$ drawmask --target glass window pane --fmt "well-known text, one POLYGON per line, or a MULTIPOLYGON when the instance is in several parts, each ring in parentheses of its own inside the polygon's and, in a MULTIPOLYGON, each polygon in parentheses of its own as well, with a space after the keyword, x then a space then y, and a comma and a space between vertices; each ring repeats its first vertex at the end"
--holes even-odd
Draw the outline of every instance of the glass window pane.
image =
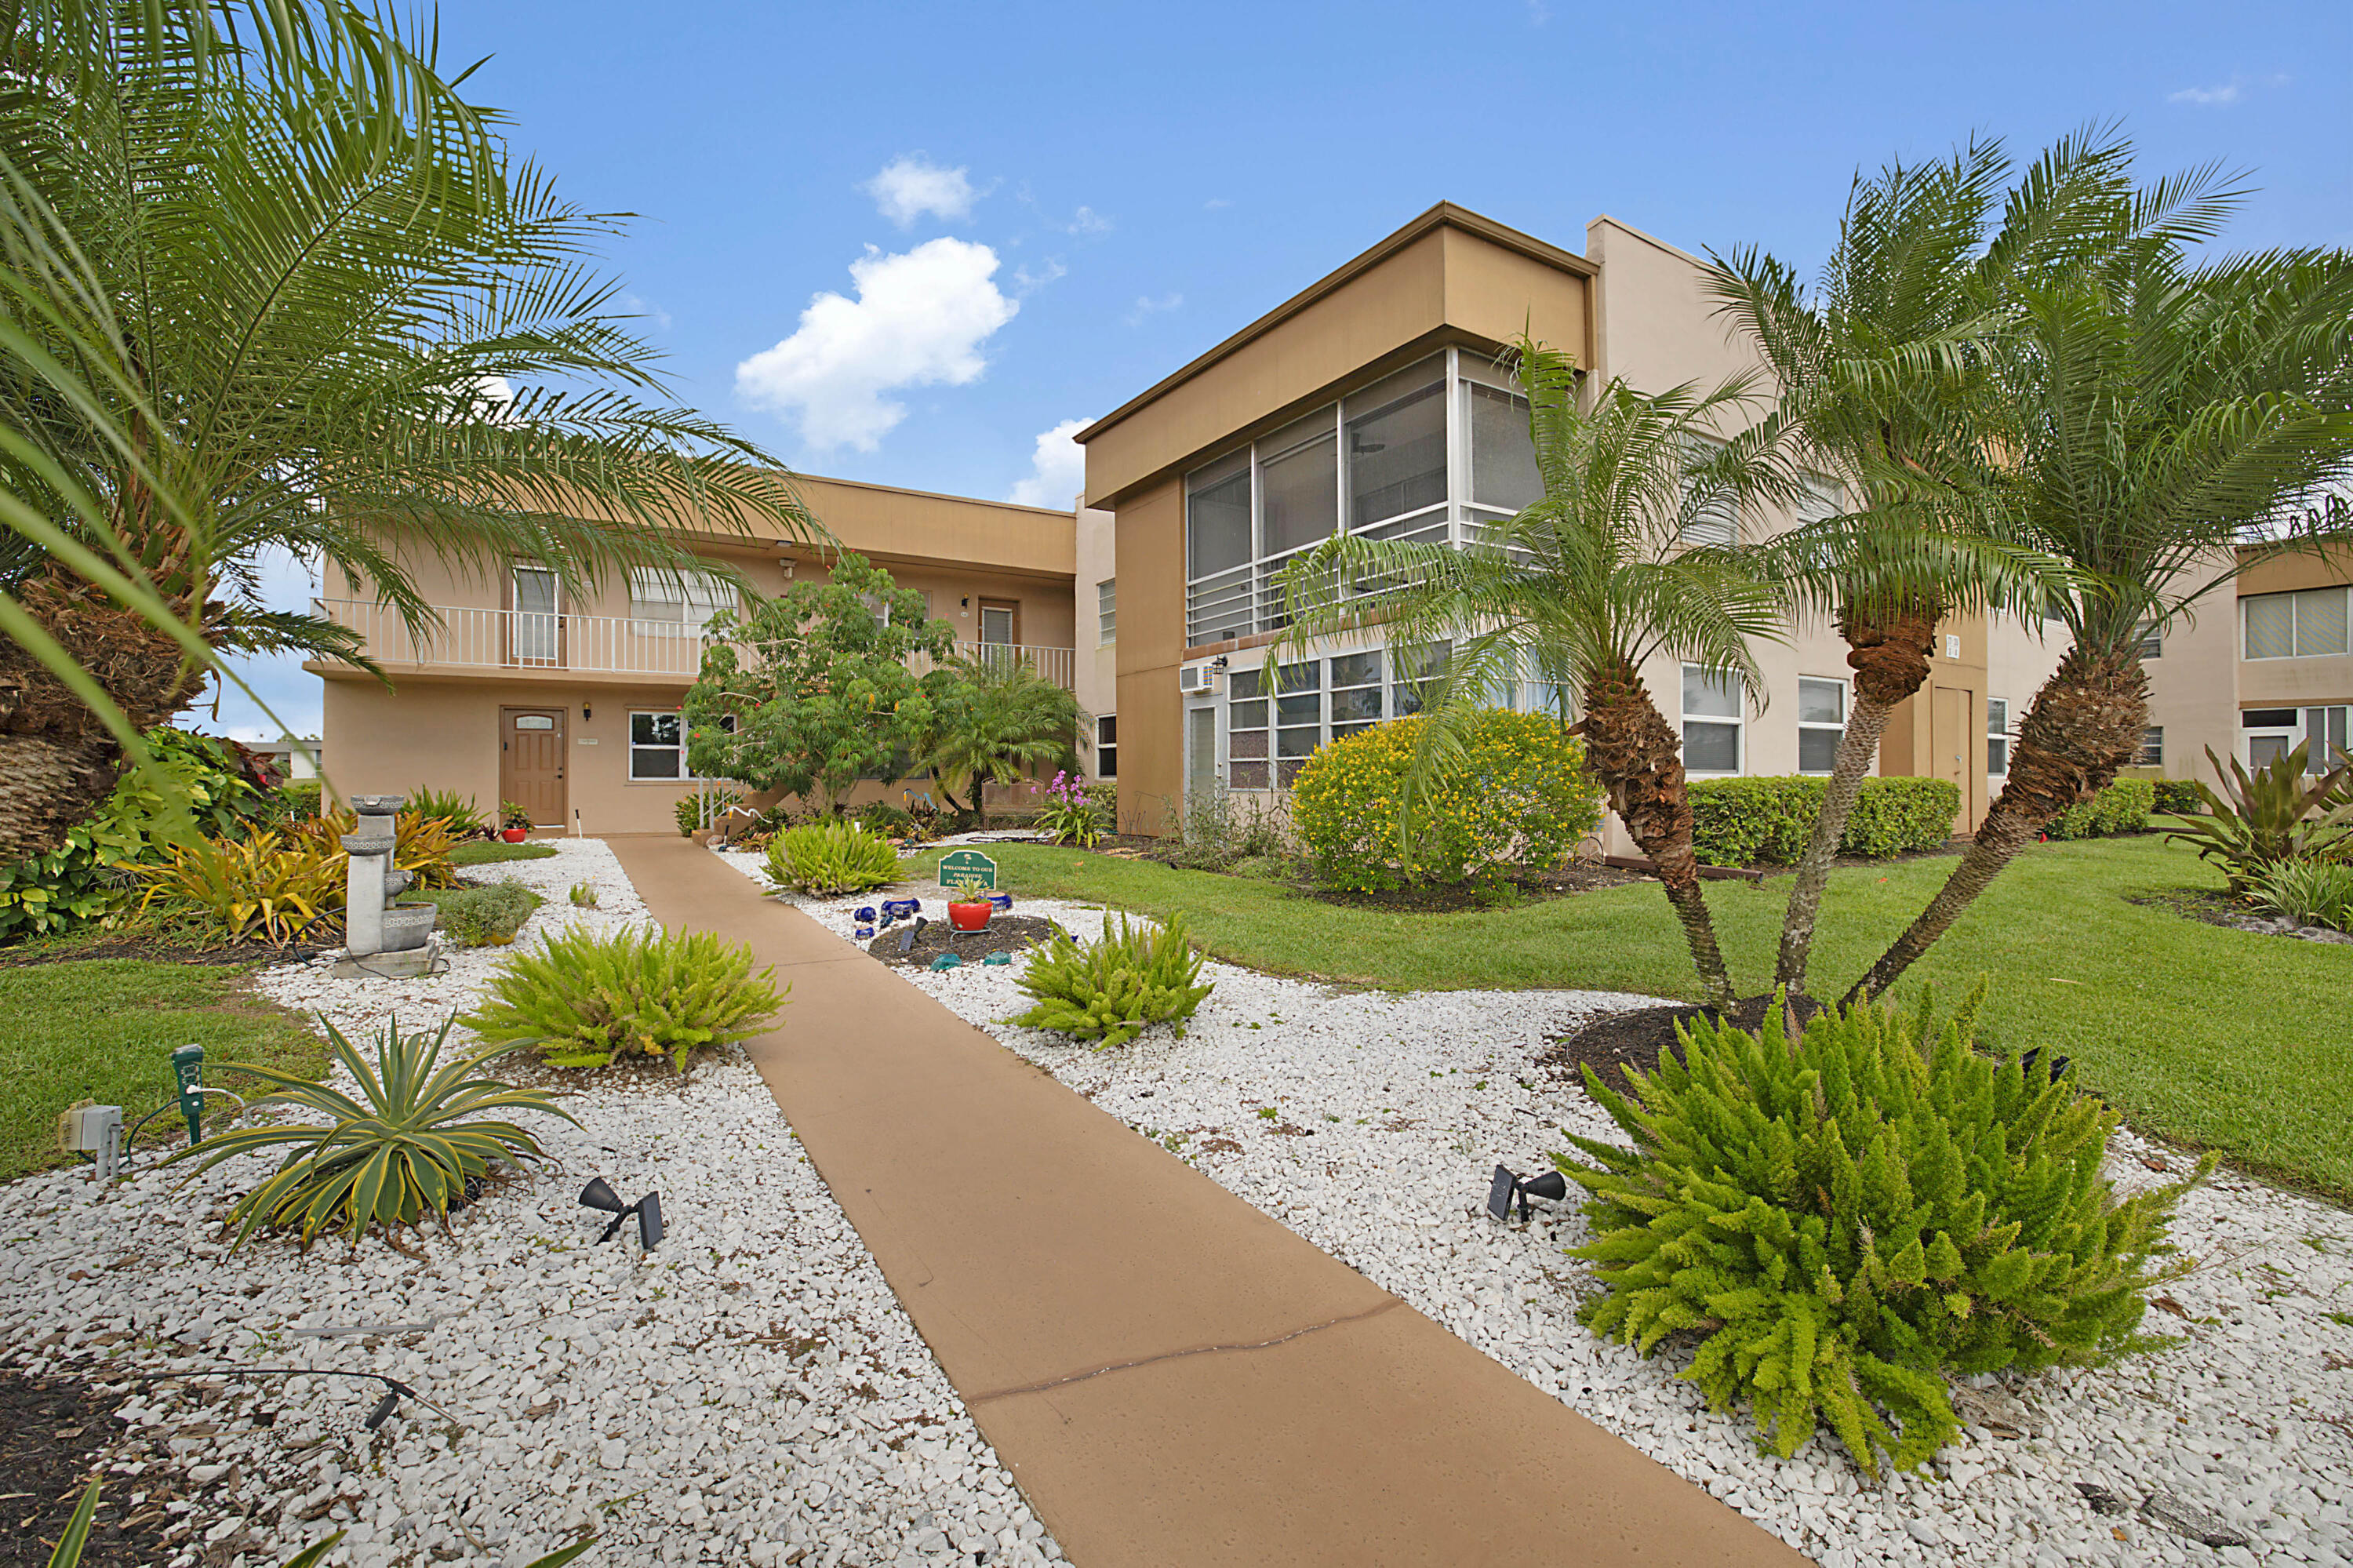
POLYGON ((1309 662, 1281 666, 1278 675, 1279 690, 1282 692, 1319 691, 1321 681, 1321 661, 1309 662))
POLYGON ((2135 765, 2162 767, 2164 761, 2163 729, 2160 726, 2145 729, 2140 750, 2135 760, 2135 765))
POLYGON ((1276 730, 1278 758, 1303 758, 1312 754, 1320 743, 1320 728, 1312 726, 1302 728, 1276 730))
POLYGON ((2009 741, 2005 736, 1990 736, 1988 743, 1989 773, 1997 777, 2007 773, 2007 756, 2009 741))
POLYGON ((1333 738, 1336 740, 1373 727, 1370 723, 1355 723, 1344 725, 1335 723, 1332 727, 1333 738))
POLYGON ((1432 359, 1349 399, 1345 442, 1350 528, 1360 528, 1446 500, 1446 429, 1443 359, 1432 359))
POLYGON ((2241 601, 2245 620, 2245 657, 2251 660, 2288 657, 2294 654, 2293 618, 2294 594, 2252 596, 2241 601))
POLYGON ((634 745, 676 746, 679 742, 679 716, 674 713, 655 713, 639 712, 631 714, 631 740, 634 745))
POLYGON ((1235 762, 1229 767, 1229 787, 1234 789, 1251 790, 1263 790, 1269 787, 1268 764, 1262 761, 1235 762))
POLYGON ((2003 734, 2007 728, 2007 699, 1988 699, 1989 734, 2003 734))
POLYGON ((1108 747, 1117 745, 1116 715, 1106 715, 1099 716, 1097 723, 1099 745, 1108 747))
POLYGON ((2348 652, 2347 589, 2333 588, 2295 593, 2295 653, 2300 657, 2342 655, 2348 652))
POLYGON ((1844 725, 1845 720, 1844 708, 1845 686, 1841 682, 1801 678, 1799 683, 1799 719, 1800 724, 1844 725))
POLYGON ((1189 574, 1196 579, 1247 563, 1251 557, 1250 479, 1247 452, 1206 470, 1188 482, 1187 527, 1189 574))
POLYGON ((1278 762, 1277 782, 1281 788, 1289 789, 1293 786, 1304 765, 1304 758, 1278 762))
POLYGON ((1260 670, 1233 671, 1229 679, 1229 692, 1231 698, 1240 699, 1260 697, 1262 692, 1262 675, 1260 670))
POLYGON ((1230 705, 1229 726, 1235 728, 1264 728, 1267 722, 1267 702, 1263 697, 1236 702, 1230 705))
POLYGON ((1739 728, 1737 725, 1693 721, 1684 725, 1683 761, 1687 771, 1736 773, 1739 769, 1739 728))
POLYGON ((1382 677, 1382 655, 1377 650, 1370 652, 1337 656, 1331 661, 1331 681, 1334 688, 1378 684, 1382 677))
POLYGON ((631 755, 631 777, 638 779, 675 779, 682 776, 679 751, 672 747, 657 748, 633 748, 631 755))
POLYGON ((1465 387, 1472 447, 1472 501, 1515 514, 1542 497, 1543 483, 1529 430, 1526 400, 1472 383, 1465 387))
POLYGON ((1336 456, 1334 410, 1328 409, 1261 443, 1261 494, 1263 555, 1271 556, 1314 543, 1335 533, 1337 521, 1336 456))
POLYGON ((2249 761, 2252 768, 2260 768, 2285 756, 2292 748, 2286 737, 2270 736, 2256 736, 2249 738, 2249 761))
POLYGON ((2242 728, 2278 728, 2293 726, 2300 721, 2298 710, 2291 708, 2244 709, 2242 717, 2242 728))
POLYGON ((519 612, 528 614, 552 614, 555 612, 557 579, 554 573, 542 568, 517 568, 514 573, 515 608, 519 612))
POLYGON ((1835 728, 1800 728, 1799 736, 1799 771, 1809 773, 1828 773, 1833 768, 1842 733, 1835 728))
POLYGON ((1277 722, 1279 726, 1313 725, 1320 722, 1322 712, 1322 698, 1320 694, 1310 693, 1305 694, 1282 696, 1277 699, 1277 722))
POLYGON ((1381 691, 1377 685, 1335 691, 1332 697, 1331 716, 1335 726, 1343 723, 1360 721, 1378 721, 1381 717, 1381 691))
POLYGON ((1229 755, 1236 758, 1263 758, 1267 754, 1268 741, 1266 730, 1262 728, 1229 731, 1229 755))
POLYGON ((1683 712, 1687 715, 1738 718, 1741 714, 1740 677, 1734 672, 1706 671, 1693 665, 1684 665, 1683 670, 1683 712))

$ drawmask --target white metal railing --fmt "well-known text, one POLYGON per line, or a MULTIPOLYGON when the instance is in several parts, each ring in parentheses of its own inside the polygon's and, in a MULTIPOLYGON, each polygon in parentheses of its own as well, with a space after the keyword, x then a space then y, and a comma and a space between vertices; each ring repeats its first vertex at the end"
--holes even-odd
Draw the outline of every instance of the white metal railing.
MULTIPOLYGON (((695 627, 622 617, 516 611, 459 606, 433 606, 439 623, 412 636, 397 611, 370 600, 313 599, 314 613, 360 632, 364 653, 385 664, 491 670, 551 669, 579 673, 661 675, 690 682, 698 673, 707 641, 695 627)), ((1047 680, 1074 691, 1075 652, 1068 647, 959 641, 954 651, 964 657, 988 660, 1026 660, 1047 680)), ((928 668, 929 660, 919 654, 912 662, 919 670, 928 668)))

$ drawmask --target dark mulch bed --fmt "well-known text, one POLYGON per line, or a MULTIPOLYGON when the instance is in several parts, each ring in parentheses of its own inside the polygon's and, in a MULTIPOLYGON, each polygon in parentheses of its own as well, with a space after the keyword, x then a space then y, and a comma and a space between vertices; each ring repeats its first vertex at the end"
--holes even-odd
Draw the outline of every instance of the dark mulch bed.
POLYGON ((919 929, 911 952, 898 950, 907 927, 899 925, 879 933, 866 947, 871 955, 888 964, 905 969, 924 969, 942 953, 954 950, 967 963, 977 963, 985 955, 996 952, 1019 953, 1030 946, 1046 944, 1062 929, 1056 922, 1039 917, 998 914, 979 932, 956 934, 951 941, 949 926, 935 918, 919 929))
POLYGON ((1494 907, 1526 898, 1541 898, 1618 886, 1644 880, 1640 874, 1606 866, 1574 864, 1551 872, 1484 887, 1465 884, 1366 893, 1329 889, 1303 882, 1291 885, 1298 891, 1330 904, 1405 913, 1451 913, 1494 907))
MULTIPOLYGON (((1631 1087, 1625 1070, 1630 1067, 1647 1074, 1655 1070, 1663 1053, 1676 1044, 1676 1025, 1702 1017, 1719 1022, 1725 1020, 1752 1032, 1760 1027, 1773 997, 1762 995, 1737 1001, 1727 1014, 1697 1004, 1666 1005, 1602 1014, 1556 1042, 1537 1061, 1572 1081, 1582 1084, 1581 1066, 1589 1065, 1607 1086, 1625 1092, 1631 1087)), ((1792 1004, 1801 1023, 1823 1010, 1820 1003, 1801 997, 1792 1004)))
MULTIPOLYGON (((90 1479, 99 1451, 121 1432, 112 1414, 127 1395, 97 1393, 76 1378, 52 1373, 29 1378, 14 1368, 0 1368, 0 1568, 42 1568, 90 1479)), ((164 1544, 163 1531, 174 1520, 162 1504, 175 1493, 174 1478, 153 1466, 141 1477, 109 1476, 81 1563, 98 1568, 163 1562, 174 1553, 164 1544), (134 1505, 128 1500, 132 1491, 143 1491, 147 1500, 134 1505)))
POLYGON ((216 967, 253 964, 270 965, 306 961, 336 944, 238 944, 218 947, 199 947, 156 938, 128 936, 80 944, 57 945, 0 951, 0 968, 105 959, 134 959, 150 962, 216 967))

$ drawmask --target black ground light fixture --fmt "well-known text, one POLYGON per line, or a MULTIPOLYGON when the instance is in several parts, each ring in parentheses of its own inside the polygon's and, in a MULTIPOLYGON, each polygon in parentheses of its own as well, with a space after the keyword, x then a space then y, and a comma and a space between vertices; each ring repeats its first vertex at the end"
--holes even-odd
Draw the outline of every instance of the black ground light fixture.
POLYGON ((598 1238, 599 1245, 613 1238, 625 1220, 634 1213, 638 1218, 642 1247, 649 1252, 658 1245, 665 1232, 658 1193, 649 1192, 634 1204, 626 1204, 602 1177, 592 1178, 578 1200, 582 1205, 611 1213, 614 1217, 598 1238))
POLYGON ((1532 1196, 1556 1202, 1566 1199, 1567 1188, 1566 1177, 1556 1170, 1523 1179, 1514 1174, 1508 1168, 1499 1163, 1494 1169, 1487 1201, 1487 1211, 1496 1221, 1509 1221, 1514 1200, 1519 1203, 1519 1218, 1525 1222, 1534 1217, 1529 1200, 1532 1196))

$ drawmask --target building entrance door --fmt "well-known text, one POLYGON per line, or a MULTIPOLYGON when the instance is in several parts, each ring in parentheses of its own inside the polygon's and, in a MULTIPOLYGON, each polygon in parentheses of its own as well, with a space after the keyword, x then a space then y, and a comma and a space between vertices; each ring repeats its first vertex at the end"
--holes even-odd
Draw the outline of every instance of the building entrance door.
POLYGON ((1978 726, 1972 726, 1973 692, 1937 685, 1932 689, 1931 761, 1933 775, 1954 782, 1959 798, 1956 833, 1973 832, 1982 815, 1985 779, 1973 766, 1978 726))
POLYGON ((565 780, 566 710, 559 708, 533 709, 504 707, 501 709, 501 752, 500 779, 501 800, 513 800, 526 809, 535 828, 562 828, 567 821, 567 794, 565 780))
POLYGON ((1215 794, 1217 786, 1216 750, 1216 709, 1212 706, 1198 706, 1187 710, 1187 808, 1191 810, 1198 802, 1207 801, 1215 794))

